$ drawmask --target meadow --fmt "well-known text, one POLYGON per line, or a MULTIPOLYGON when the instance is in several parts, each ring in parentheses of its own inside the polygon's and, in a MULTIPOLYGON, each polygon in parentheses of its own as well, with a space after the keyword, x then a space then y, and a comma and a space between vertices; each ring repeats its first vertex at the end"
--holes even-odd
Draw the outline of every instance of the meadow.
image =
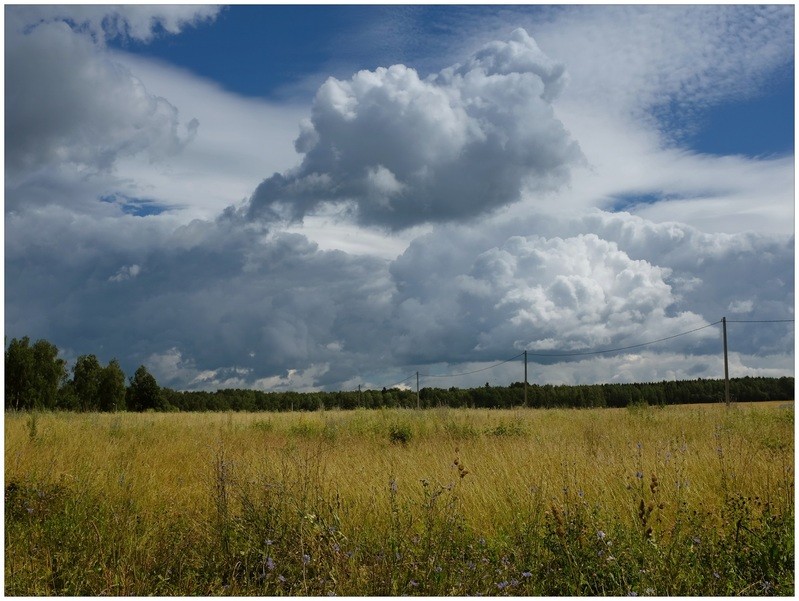
POLYGON ((277 413, 5 413, 5 595, 279 595, 794 595, 794 418, 793 403, 772 402, 612 409, 398 409, 277 413))

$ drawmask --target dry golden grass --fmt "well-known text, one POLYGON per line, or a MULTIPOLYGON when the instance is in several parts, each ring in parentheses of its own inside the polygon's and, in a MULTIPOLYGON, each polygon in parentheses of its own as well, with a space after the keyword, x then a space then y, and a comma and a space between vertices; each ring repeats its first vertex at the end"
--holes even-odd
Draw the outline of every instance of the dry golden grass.
POLYGON ((271 414, 125 414, 7 413, 5 421, 6 595, 321 595, 458 595, 793 594, 794 435, 792 402, 650 408, 571 410, 366 410, 271 414))
POLYGON ((459 501, 469 526, 487 534, 510 523, 531 497, 554 503, 572 495, 601 507, 602 511, 636 520, 633 496, 650 489, 654 474, 657 494, 673 509, 683 501, 691 507, 718 508, 727 490, 786 504, 787 481, 793 482, 793 411, 776 402, 755 404, 676 406, 663 408, 582 410, 382 410, 330 411, 300 414, 38 414, 5 414, 5 481, 70 482, 112 500, 132 497, 141 511, 154 515, 177 507, 199 520, 214 508, 215 464, 223 456, 230 485, 311 478, 341 500, 352 523, 367 524, 383 516, 391 481, 396 482, 398 498, 412 504, 423 498, 422 480, 434 486, 457 485, 459 501), (390 428, 403 427, 411 436, 406 445, 390 441, 390 428))

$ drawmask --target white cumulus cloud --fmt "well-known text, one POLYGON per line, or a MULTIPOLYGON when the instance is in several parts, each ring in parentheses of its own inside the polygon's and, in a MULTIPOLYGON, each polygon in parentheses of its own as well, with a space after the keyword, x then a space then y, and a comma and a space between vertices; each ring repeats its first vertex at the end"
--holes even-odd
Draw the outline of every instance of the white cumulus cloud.
POLYGON ((331 78, 317 91, 310 120, 303 121, 295 147, 305 155, 299 167, 266 179, 252 195, 248 214, 254 218, 300 220, 324 203, 349 203, 358 222, 399 230, 419 223, 467 219, 517 201, 522 190, 553 190, 567 182, 570 168, 581 160, 579 148, 555 116, 551 104, 563 83, 563 67, 545 56, 527 33, 519 28, 508 41, 488 44, 467 61, 425 78, 404 64, 357 73, 348 81, 331 78))

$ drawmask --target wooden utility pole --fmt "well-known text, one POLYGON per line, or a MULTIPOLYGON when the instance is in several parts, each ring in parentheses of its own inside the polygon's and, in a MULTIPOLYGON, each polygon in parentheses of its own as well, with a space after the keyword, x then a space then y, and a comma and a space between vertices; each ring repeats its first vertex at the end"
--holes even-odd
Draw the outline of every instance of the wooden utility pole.
POLYGON ((527 394, 527 382, 528 378, 527 369, 527 352, 525 349, 524 354, 524 405, 526 408, 528 399, 527 394))
POLYGON ((730 406, 729 378, 728 361, 727 331, 726 326, 726 317, 722 317, 723 335, 724 366, 725 384, 725 398, 726 408, 730 406))
POLYGON ((358 407, 361 408, 363 407, 361 397, 361 384, 359 384, 358 387, 358 407))
POLYGON ((417 370, 416 375, 416 379, 417 405, 417 409, 420 409, 420 403, 419 382, 419 373, 417 370))

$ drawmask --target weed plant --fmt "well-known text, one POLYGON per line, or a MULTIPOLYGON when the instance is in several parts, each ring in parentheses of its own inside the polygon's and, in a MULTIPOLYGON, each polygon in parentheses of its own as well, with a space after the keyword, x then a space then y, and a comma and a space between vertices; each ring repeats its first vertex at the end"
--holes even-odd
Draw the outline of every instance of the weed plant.
POLYGON ((323 411, 301 414, 5 414, 5 594, 10 595, 327 595, 524 596, 609 595, 794 595, 794 431, 793 410, 766 403, 754 405, 575 410, 389 410, 323 411))

